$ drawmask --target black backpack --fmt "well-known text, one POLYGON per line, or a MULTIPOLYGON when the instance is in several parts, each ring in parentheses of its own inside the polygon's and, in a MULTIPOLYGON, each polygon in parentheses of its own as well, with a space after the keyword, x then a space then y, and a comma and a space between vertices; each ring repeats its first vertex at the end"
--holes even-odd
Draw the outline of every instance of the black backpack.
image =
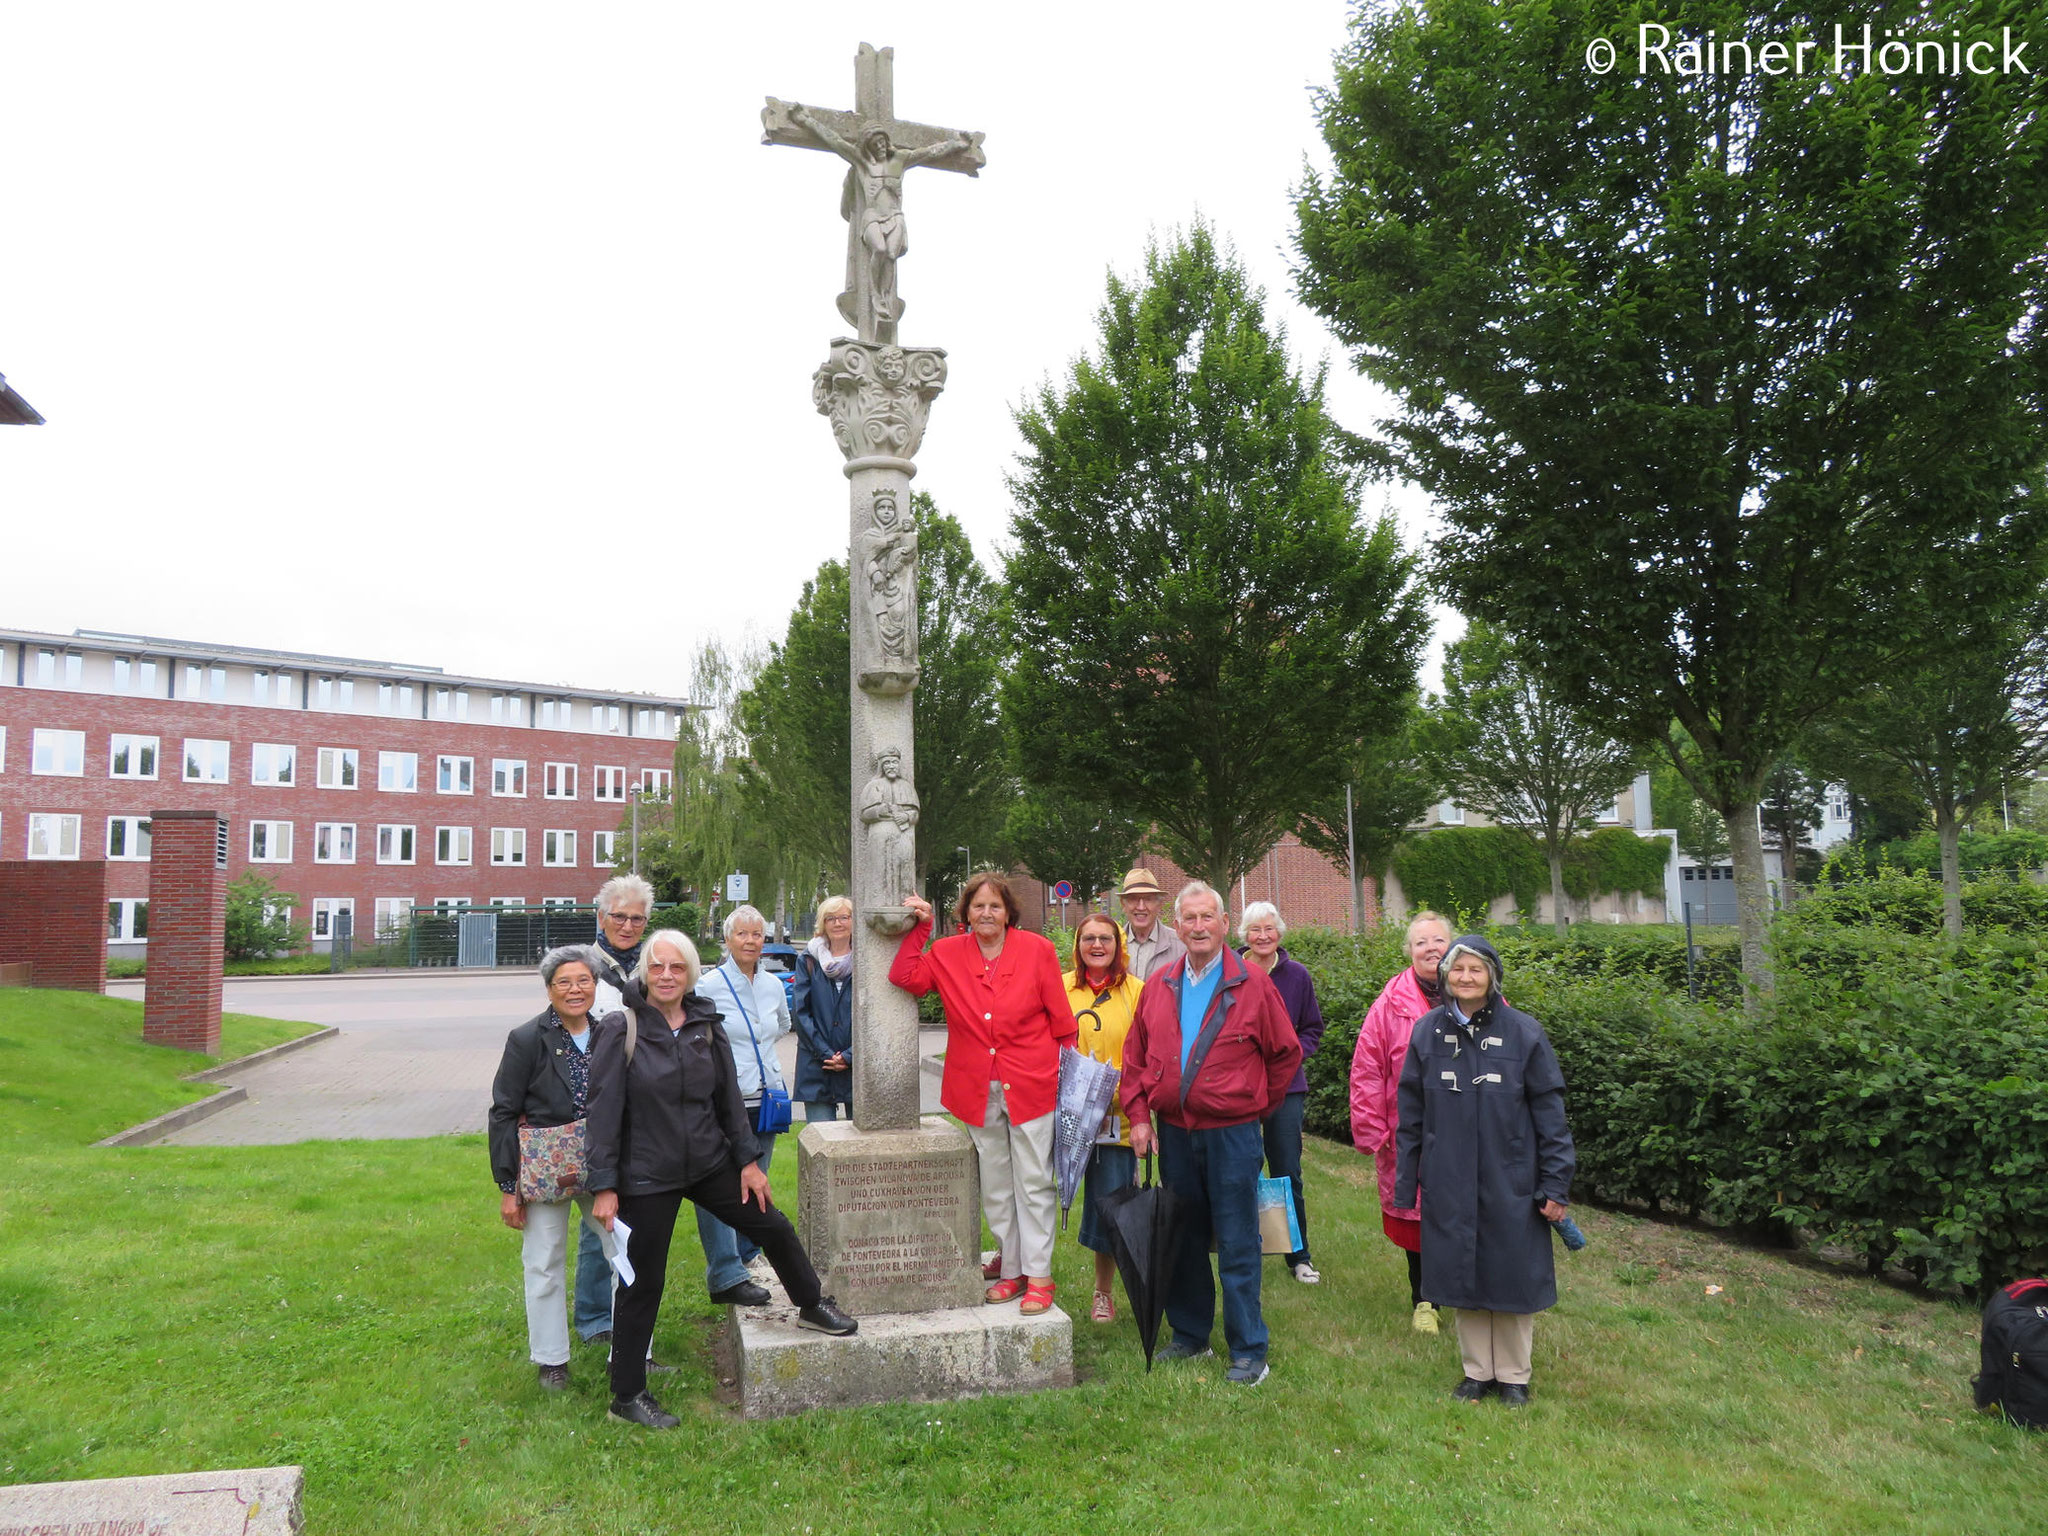
POLYGON ((2013 1424, 2032 1429, 2048 1429, 2048 1278, 2015 1281, 1994 1294, 1984 1310, 1981 1345, 1981 1373, 1973 1379, 1976 1406, 1981 1410, 1997 1405, 2013 1424))

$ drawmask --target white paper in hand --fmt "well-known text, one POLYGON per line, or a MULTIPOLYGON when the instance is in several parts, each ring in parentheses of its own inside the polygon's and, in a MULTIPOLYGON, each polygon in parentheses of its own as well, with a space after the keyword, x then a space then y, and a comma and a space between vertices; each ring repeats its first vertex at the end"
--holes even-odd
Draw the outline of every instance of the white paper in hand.
POLYGON ((610 1233, 602 1235, 602 1242, 606 1256, 614 1270, 620 1284, 630 1287, 635 1281, 635 1271, 626 1253, 632 1230, 626 1223, 615 1216, 610 1233))

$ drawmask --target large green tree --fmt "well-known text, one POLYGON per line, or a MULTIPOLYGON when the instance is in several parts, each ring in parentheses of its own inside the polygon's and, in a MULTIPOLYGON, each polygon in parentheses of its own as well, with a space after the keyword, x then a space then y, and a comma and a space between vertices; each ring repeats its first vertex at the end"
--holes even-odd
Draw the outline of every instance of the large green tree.
POLYGON ((1563 874, 1563 859, 1574 836, 1593 827, 1637 774, 1641 752, 1614 741, 1610 733, 1569 706, 1502 632, 1476 621, 1445 653, 1443 694, 1417 728, 1423 754, 1440 778, 1452 786, 1460 803, 1528 836, 1543 854, 1548 867, 1554 929, 1563 936, 1570 921, 1563 874))
MULTIPOLYGON (((921 806, 917 843, 919 881, 927 883, 955 857, 955 845, 994 846, 1012 792, 999 709, 1003 648, 999 596, 956 519, 940 511, 926 493, 911 499, 919 535, 918 609, 920 678, 914 697, 915 775, 921 806)), ((850 694, 849 592, 845 562, 829 559, 805 586, 785 633, 738 704, 750 756, 743 769, 750 813, 778 826, 780 836, 835 889, 844 890, 850 867, 850 694)))
POLYGON ((1937 835, 1947 932, 1962 935, 1960 832, 1980 807, 1998 806, 2048 762, 2048 600, 2039 599, 2006 617, 1963 620, 1956 628, 1952 650, 1894 672, 1812 733, 1811 758, 1864 796, 1880 800, 1914 799, 1931 815, 1937 835))
MULTIPOLYGON (((1309 177, 1299 196, 1299 288, 1401 407, 1386 429, 1402 470, 1432 493, 1449 530, 1434 549, 1433 572, 1460 609, 1513 631, 1561 691, 1631 740, 1664 740, 1687 778, 1729 825, 1745 968, 1753 990, 1767 988, 1765 888, 1756 810, 1765 777, 1812 720, 1924 647, 1960 613, 2001 603, 2030 582, 2044 531, 2040 471, 2048 438, 2048 122, 2035 75, 1839 74, 1832 66, 1832 11, 1680 0, 1660 11, 1582 0, 1434 0, 1364 5, 1319 110, 1333 169, 1309 177), (1824 42, 1804 74, 1638 72, 1635 24, 1654 18, 1679 37, 1824 42), (1585 63, 1593 38, 1621 40, 1621 67, 1603 76, 1585 63)), ((1914 38, 2029 30, 2037 9, 2006 0, 1971 5, 1875 3, 1855 19, 1914 38)))
POLYGON ((1110 276, 1097 347, 1017 411, 1024 447, 1010 484, 1017 503, 1007 575, 1017 655, 1004 698, 1025 770, 1042 786, 1113 803, 1152 825, 1165 853, 1222 889, 1259 859, 1341 773, 1345 748, 1398 718, 1427 626, 1409 586, 1410 566, 1390 520, 1361 522, 1346 438, 1324 409, 1322 374, 1300 375, 1241 265, 1201 225, 1148 251, 1138 282, 1110 276))
POLYGON ((1146 826, 1112 802, 1079 798, 1066 792, 1024 782, 1007 810, 1002 845, 1005 854, 1049 887, 1062 880, 1071 881, 1084 907, 1097 893, 1114 887, 1136 858, 1145 838, 1146 826))

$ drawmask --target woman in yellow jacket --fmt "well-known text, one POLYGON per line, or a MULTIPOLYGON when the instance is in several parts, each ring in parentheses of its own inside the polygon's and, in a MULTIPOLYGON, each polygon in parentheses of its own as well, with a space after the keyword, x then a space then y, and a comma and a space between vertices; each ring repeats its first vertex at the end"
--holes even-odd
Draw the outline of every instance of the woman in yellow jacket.
MULTIPOLYGON (((1084 918, 1075 935, 1073 965, 1064 978, 1079 1030, 1077 1048, 1083 1054, 1122 1070, 1125 1039, 1134 1016, 1142 985, 1139 977, 1129 974, 1122 934, 1117 924, 1104 913, 1084 918)), ((1114 1321, 1115 1311, 1111 1286, 1114 1267, 1107 1230, 1098 1203, 1106 1194, 1135 1182, 1136 1160, 1130 1146, 1128 1122, 1113 1102, 1087 1165, 1079 1241, 1095 1254, 1095 1286, 1091 1318, 1099 1324, 1114 1321)))

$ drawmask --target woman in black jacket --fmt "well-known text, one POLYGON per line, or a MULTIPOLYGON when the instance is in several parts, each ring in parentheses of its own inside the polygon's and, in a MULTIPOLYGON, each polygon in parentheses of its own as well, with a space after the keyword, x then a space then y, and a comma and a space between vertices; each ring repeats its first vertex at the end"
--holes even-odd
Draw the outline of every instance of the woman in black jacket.
POLYGON ((551 1006, 511 1031, 494 1083, 488 1122, 488 1145, 493 1177, 501 1192, 501 1218, 507 1226, 523 1232, 522 1254, 530 1354, 543 1389, 560 1390, 567 1386, 570 1343, 565 1307, 567 1235, 572 1204, 588 1215, 593 1199, 587 1190, 561 1201, 526 1203, 519 1196, 520 1126, 557 1127, 585 1119, 588 1094, 591 1007, 596 994, 596 959, 585 946, 566 946, 549 951, 539 967, 551 1006))
POLYGON ((680 1205, 687 1200, 762 1248, 799 1314, 799 1325, 832 1334, 852 1334, 857 1322, 821 1293, 820 1283, 790 1222, 772 1203, 718 1010, 692 991, 701 969, 695 947, 680 931, 663 929, 648 935, 624 999, 627 1012, 600 1022, 593 1054, 589 1111, 589 1186, 595 1193, 592 1217, 609 1232, 616 1216, 631 1229, 626 1254, 635 1278, 615 1291, 610 1417, 656 1430, 679 1424, 647 1391, 645 1357, 665 1282, 668 1250, 680 1205))
POLYGON ((835 1119, 842 1105, 851 1118, 852 997, 851 993, 853 905, 848 897, 830 895, 817 907, 817 932, 798 959, 789 1008, 799 1036, 795 1098, 805 1105, 805 1124, 835 1119))

